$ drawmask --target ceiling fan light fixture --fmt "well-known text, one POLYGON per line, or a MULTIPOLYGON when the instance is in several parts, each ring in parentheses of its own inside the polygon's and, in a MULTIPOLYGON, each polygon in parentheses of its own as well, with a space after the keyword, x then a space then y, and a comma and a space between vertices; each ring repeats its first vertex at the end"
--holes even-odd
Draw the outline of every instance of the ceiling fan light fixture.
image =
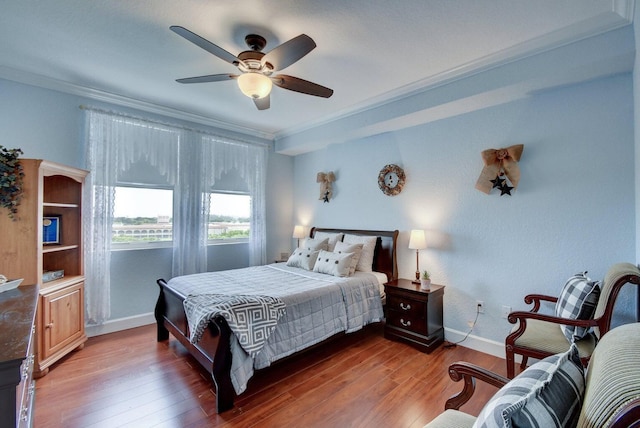
POLYGON ((264 98, 270 94, 272 87, 272 82, 270 78, 258 72, 248 72, 240 75, 237 79, 238 85, 243 94, 253 99, 264 98))

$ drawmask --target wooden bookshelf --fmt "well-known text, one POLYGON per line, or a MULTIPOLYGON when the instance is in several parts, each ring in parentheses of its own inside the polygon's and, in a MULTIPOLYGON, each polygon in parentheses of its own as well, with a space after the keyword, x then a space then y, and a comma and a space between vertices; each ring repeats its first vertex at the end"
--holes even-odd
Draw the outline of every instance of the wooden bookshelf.
POLYGON ((0 247, 0 272, 9 278, 24 278, 23 285, 39 284, 40 288, 36 324, 36 356, 34 376, 38 377, 47 373, 51 365, 72 350, 82 348, 86 339, 84 328, 84 278, 82 230, 82 201, 84 181, 87 171, 44 160, 34 159, 20 159, 24 169, 24 191, 15 222, 11 220, 5 212, 0 212, 0 227, 3 237, 0 247), (43 219, 45 217, 59 217, 59 243, 43 245, 43 219), (47 282, 43 281, 43 272, 64 270, 64 277, 47 282))

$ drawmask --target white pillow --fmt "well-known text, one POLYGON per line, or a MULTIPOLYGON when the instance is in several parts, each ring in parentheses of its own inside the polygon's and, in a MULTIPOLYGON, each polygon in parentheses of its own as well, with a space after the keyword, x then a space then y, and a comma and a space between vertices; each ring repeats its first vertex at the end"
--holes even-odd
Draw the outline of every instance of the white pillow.
POLYGON ((322 239, 317 239, 307 238, 302 241, 301 248, 305 248, 305 249, 318 251, 321 250, 328 250, 328 238, 322 239))
POLYGON ((349 276, 353 275, 356 269, 357 264, 361 256, 363 244, 350 244, 338 241, 335 246, 334 252, 339 254, 344 253, 353 253, 350 267, 349 276))
POLYGON ((354 253, 345 253, 339 254, 322 250, 321 250, 318 255, 313 271, 316 272, 327 274, 339 277, 345 277, 349 275, 349 271, 353 254, 354 253))
POLYGON ((378 237, 374 236, 365 236, 346 234, 344 235, 343 242, 351 244, 362 243, 363 247, 361 255, 356 267, 356 270, 366 272, 373 272, 372 266, 374 257, 375 248, 378 237))
POLYGON ((319 251, 314 251, 302 248, 297 248, 292 254, 289 258, 286 264, 287 266, 296 267, 311 271, 314 267, 319 251))
POLYGON ((342 233, 317 232, 316 232, 314 234, 314 239, 318 239, 322 240, 326 238, 328 239, 328 246, 327 251, 334 251, 336 243, 342 241, 344 234, 342 233))

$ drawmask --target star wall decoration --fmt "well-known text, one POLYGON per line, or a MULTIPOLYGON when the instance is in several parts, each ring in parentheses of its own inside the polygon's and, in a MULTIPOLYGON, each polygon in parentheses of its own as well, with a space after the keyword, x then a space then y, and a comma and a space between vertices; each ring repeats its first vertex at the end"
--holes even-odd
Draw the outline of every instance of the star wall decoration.
POLYGON ((503 185, 499 188, 501 192, 500 196, 507 194, 507 195, 511 196, 511 193, 510 193, 513 188, 512 186, 508 186, 505 181, 503 185))
POLYGON ((518 144, 499 149, 488 149, 481 152, 484 166, 478 179, 475 186, 478 190, 489 195, 493 189, 498 189, 501 196, 505 194, 511 196, 511 192, 516 189, 520 180, 520 171, 518 163, 520 160, 524 146, 523 144, 518 144))
POLYGON ((492 188, 500 188, 505 184, 505 180, 499 176, 495 176, 497 177, 493 180, 490 180, 493 184, 492 188))
POLYGON ((504 176, 502 171, 493 180, 489 180, 492 184, 492 189, 498 189, 500 192, 500 196, 505 195, 505 194, 511 196, 511 192, 514 188, 514 186, 510 186, 507 177, 504 176))

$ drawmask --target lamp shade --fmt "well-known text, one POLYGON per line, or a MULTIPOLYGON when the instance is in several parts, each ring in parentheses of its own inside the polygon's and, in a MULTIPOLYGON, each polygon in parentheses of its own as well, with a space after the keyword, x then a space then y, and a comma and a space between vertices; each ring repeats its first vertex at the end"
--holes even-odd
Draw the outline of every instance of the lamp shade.
POLYGON ((294 228, 293 233, 293 238, 298 238, 296 239, 304 238, 305 236, 304 231, 304 227, 300 225, 296 225, 294 228))
POLYGON ((272 87, 272 81, 266 76, 260 73, 254 72, 246 72, 237 77, 237 82, 239 87, 243 94, 251 98, 256 99, 263 98, 270 94, 272 87))
POLYGON ((412 230, 410 235, 409 244, 409 249, 415 249, 417 250, 422 249, 426 249, 427 247, 424 230, 412 230))

